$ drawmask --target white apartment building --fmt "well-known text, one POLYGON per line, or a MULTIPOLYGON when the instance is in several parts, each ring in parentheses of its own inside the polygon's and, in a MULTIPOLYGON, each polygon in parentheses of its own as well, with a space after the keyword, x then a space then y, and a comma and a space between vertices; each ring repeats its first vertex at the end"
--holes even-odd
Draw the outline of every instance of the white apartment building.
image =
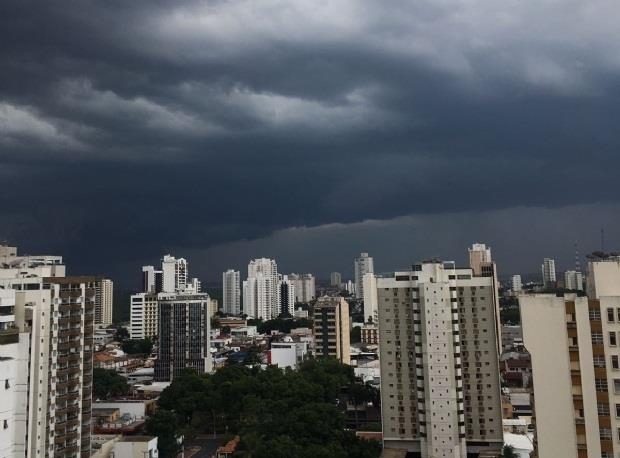
POLYGON ((548 258, 544 258, 543 263, 541 267, 542 273, 542 278, 544 287, 551 288, 556 286, 556 272, 555 263, 554 259, 548 258))
POLYGON ((588 262, 587 285, 587 294, 590 299, 597 299, 606 296, 620 296, 620 256, 614 256, 600 257, 590 256, 588 262))
POLYGON ((497 284, 493 269, 482 269, 483 276, 476 276, 471 268, 456 268, 453 262, 433 261, 414 265, 411 271, 399 272, 377 277, 381 379, 382 415, 384 450, 396 449, 425 457, 464 458, 468 456, 497 456, 503 445, 502 417, 499 372, 499 317, 497 311, 497 284))
POLYGON ((142 339, 157 337, 158 321, 158 301, 157 294, 143 292, 134 294, 130 296, 130 326, 129 331, 131 339, 142 339))
POLYGON ((363 299, 364 295, 363 286, 363 278, 365 274, 370 273, 374 273, 374 262, 373 258, 369 256, 367 252, 362 252, 358 258, 355 258, 354 265, 355 279, 355 283, 354 294, 357 299, 363 299))
POLYGON ((374 323, 378 323, 378 308, 377 285, 377 280, 374 273, 366 273, 363 278, 363 300, 364 322, 372 321, 374 323))
POLYGON ((340 272, 331 272, 330 277, 330 286, 335 287, 340 287, 342 283, 342 277, 340 272))
POLYGON ((14 421, 6 423, 9 434, 15 435, 12 444, 14 455, 29 458, 49 456, 59 457, 90 456, 90 437, 95 286, 100 279, 93 277, 64 277, 65 267, 60 256, 18 256, 16 249, 0 248, 0 279, 3 301, 12 301, 15 319, 12 325, 4 324, 0 336, 0 341, 12 340, 8 346, 0 345, 0 351, 13 347, 11 358, 2 362, 17 368, 16 376, 12 379, 9 366, 4 388, 12 391, 14 421), (15 335, 16 327, 19 335, 15 352, 15 335))
POLYGON ((517 293, 521 291, 523 286, 522 284, 522 280, 521 275, 513 275, 511 278, 511 290, 515 293, 517 293))
POLYGON ((222 274, 223 292, 223 312, 228 314, 237 315, 241 314, 241 302, 240 279, 240 272, 230 269, 222 274))
POLYGON ((574 270, 565 271, 564 276, 564 286, 566 290, 575 291, 583 291, 584 289, 583 281, 583 277, 582 273, 574 270))
POLYGON ((292 273, 288 275, 288 279, 294 283, 295 291, 295 302, 302 303, 307 303, 313 300, 316 296, 316 292, 315 279, 313 275, 309 273, 303 274, 298 274, 292 273))
POLYGON ((113 319, 113 282, 109 279, 101 279, 96 283, 95 292, 95 325, 108 325, 112 324, 113 319))
POLYGON ((243 284, 244 312, 250 317, 268 320, 276 317, 278 308, 277 293, 278 283, 279 279, 275 260, 265 258, 261 258, 250 261, 248 268, 248 279, 243 284))
POLYGON ((469 264, 473 271, 474 275, 482 275, 482 268, 483 264, 492 262, 491 249, 484 244, 480 243, 474 243, 471 248, 468 249, 469 255, 469 264))

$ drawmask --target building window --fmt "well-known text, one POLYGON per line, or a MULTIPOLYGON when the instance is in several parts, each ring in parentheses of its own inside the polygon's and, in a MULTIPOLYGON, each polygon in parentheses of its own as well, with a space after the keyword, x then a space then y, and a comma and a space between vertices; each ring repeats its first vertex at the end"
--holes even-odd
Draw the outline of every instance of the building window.
POLYGON ((592 332, 591 336, 591 340, 593 344, 603 344, 603 336, 602 332, 592 332))
POLYGON ((596 321, 600 321, 601 317, 600 311, 601 310, 592 308, 590 309, 589 310, 589 316, 590 320, 596 321))
POLYGON ((3 427, 4 429, 8 429, 9 425, 8 424, 8 420, 5 419, 3 422, 3 427))
POLYGON ((612 433, 610 428, 600 428, 599 431, 600 439, 603 440, 611 440, 612 438, 612 433))
POLYGON ((620 394, 620 379, 615 379, 613 380, 614 386, 614 393, 616 394, 620 394))
POLYGON ((612 308, 607 308, 607 321, 610 322, 614 322, 614 309, 612 308))
POLYGON ((618 356, 616 355, 612 355, 611 358, 611 363, 612 369, 617 370, 620 368, 619 365, 618 356))
POLYGON ((615 309, 617 310, 617 313, 618 321, 620 321, 620 308, 615 309))
POLYGON ((612 332, 609 332, 609 345, 611 346, 615 346, 617 345, 616 334, 613 330, 612 332))
POLYGON ((594 367, 605 368, 606 366, 605 357, 602 355, 594 355, 593 358, 593 363, 594 367))
POLYGON ((620 418, 620 404, 615 404, 616 416, 616 418, 620 418))
MULTIPOLYGON (((609 416, 610 412, 609 405, 605 403, 598 403, 597 406, 597 410, 598 416, 609 416)), ((620 405, 616 405, 616 406, 617 411, 619 406, 620 408, 620 405)))
POLYGON ((597 379, 599 378, 595 379, 595 387, 596 391, 601 392, 606 392, 608 388, 607 380, 605 379, 597 379))

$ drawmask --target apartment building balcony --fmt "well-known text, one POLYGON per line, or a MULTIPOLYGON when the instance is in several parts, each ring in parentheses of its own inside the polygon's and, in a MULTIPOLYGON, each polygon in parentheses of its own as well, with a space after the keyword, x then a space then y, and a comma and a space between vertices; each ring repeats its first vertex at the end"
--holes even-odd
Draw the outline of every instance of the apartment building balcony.
POLYGON ((0 330, 0 345, 5 345, 9 344, 18 343, 19 339, 19 328, 9 328, 7 329, 0 330))
POLYGON ((58 324, 61 328, 64 327, 68 326, 70 322, 70 317, 68 316, 60 316, 58 320, 58 324))
POLYGON ((64 352, 70 350, 70 349, 75 347, 77 342, 70 340, 66 340, 68 341, 63 341, 58 343, 57 347, 59 352, 64 352))
POLYGON ((72 315, 70 318, 70 323, 73 325, 77 324, 81 324, 82 320, 82 319, 81 315, 72 315))
POLYGON ((67 335, 71 336, 72 337, 80 336, 82 334, 82 330, 81 327, 73 327, 68 330, 67 335))
POLYGON ((69 364, 76 363, 80 361, 81 357, 82 356, 78 353, 71 353, 70 355, 69 353, 68 360, 69 364))

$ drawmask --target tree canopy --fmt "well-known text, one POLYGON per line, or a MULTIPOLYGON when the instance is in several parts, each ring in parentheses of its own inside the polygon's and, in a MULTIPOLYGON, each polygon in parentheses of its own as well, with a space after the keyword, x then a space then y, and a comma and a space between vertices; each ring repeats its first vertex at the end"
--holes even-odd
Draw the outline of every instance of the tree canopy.
MULTIPOLYGON (((352 368, 330 359, 304 361, 298 371, 280 369, 270 366, 264 370, 237 365, 230 366, 219 370, 215 373, 201 375, 188 371, 176 378, 162 394, 159 401, 159 411, 174 412, 179 430, 186 434, 211 432, 237 434, 241 436, 239 455, 255 458, 270 457, 308 457, 377 458, 381 452, 379 443, 361 441, 353 433, 344 429, 344 415, 335 405, 334 401, 343 390, 347 391, 356 385, 352 368)), ((355 394, 362 397, 356 387, 355 394)))
POLYGON ((146 355, 150 354, 153 348, 153 344, 151 340, 147 338, 148 339, 133 339, 125 340, 122 344, 122 350, 127 354, 139 354, 146 355))
POLYGON ((103 400, 128 394, 130 388, 125 378, 117 373, 117 371, 100 368, 94 368, 93 373, 93 391, 96 397, 103 400))

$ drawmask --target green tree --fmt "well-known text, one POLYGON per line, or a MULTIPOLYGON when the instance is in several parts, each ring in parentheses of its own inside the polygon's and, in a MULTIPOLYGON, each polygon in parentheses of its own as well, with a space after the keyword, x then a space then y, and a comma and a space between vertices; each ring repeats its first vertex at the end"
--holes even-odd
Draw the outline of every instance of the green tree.
POLYGON ((152 352, 153 346, 153 342, 148 338, 146 339, 133 339, 125 340, 122 344, 121 348, 126 354, 135 355, 148 355, 152 352))
POLYGON ((93 373, 93 391, 96 397, 103 400, 128 394, 130 389, 125 378, 113 370, 109 370, 101 368, 94 368, 93 373))
POLYGON ((128 330, 124 327, 120 326, 116 329, 115 338, 115 340, 121 342, 127 339, 129 339, 130 335, 128 330))
POLYGON ((509 445, 504 445, 502 449, 501 458, 518 458, 518 455, 513 447, 509 445))
POLYGON ((175 413, 171 411, 162 409, 158 409, 155 413, 146 420, 146 430, 148 435, 158 436, 158 445, 159 453, 162 458, 175 457, 179 453, 180 449, 177 438, 177 430, 179 426, 175 413))

